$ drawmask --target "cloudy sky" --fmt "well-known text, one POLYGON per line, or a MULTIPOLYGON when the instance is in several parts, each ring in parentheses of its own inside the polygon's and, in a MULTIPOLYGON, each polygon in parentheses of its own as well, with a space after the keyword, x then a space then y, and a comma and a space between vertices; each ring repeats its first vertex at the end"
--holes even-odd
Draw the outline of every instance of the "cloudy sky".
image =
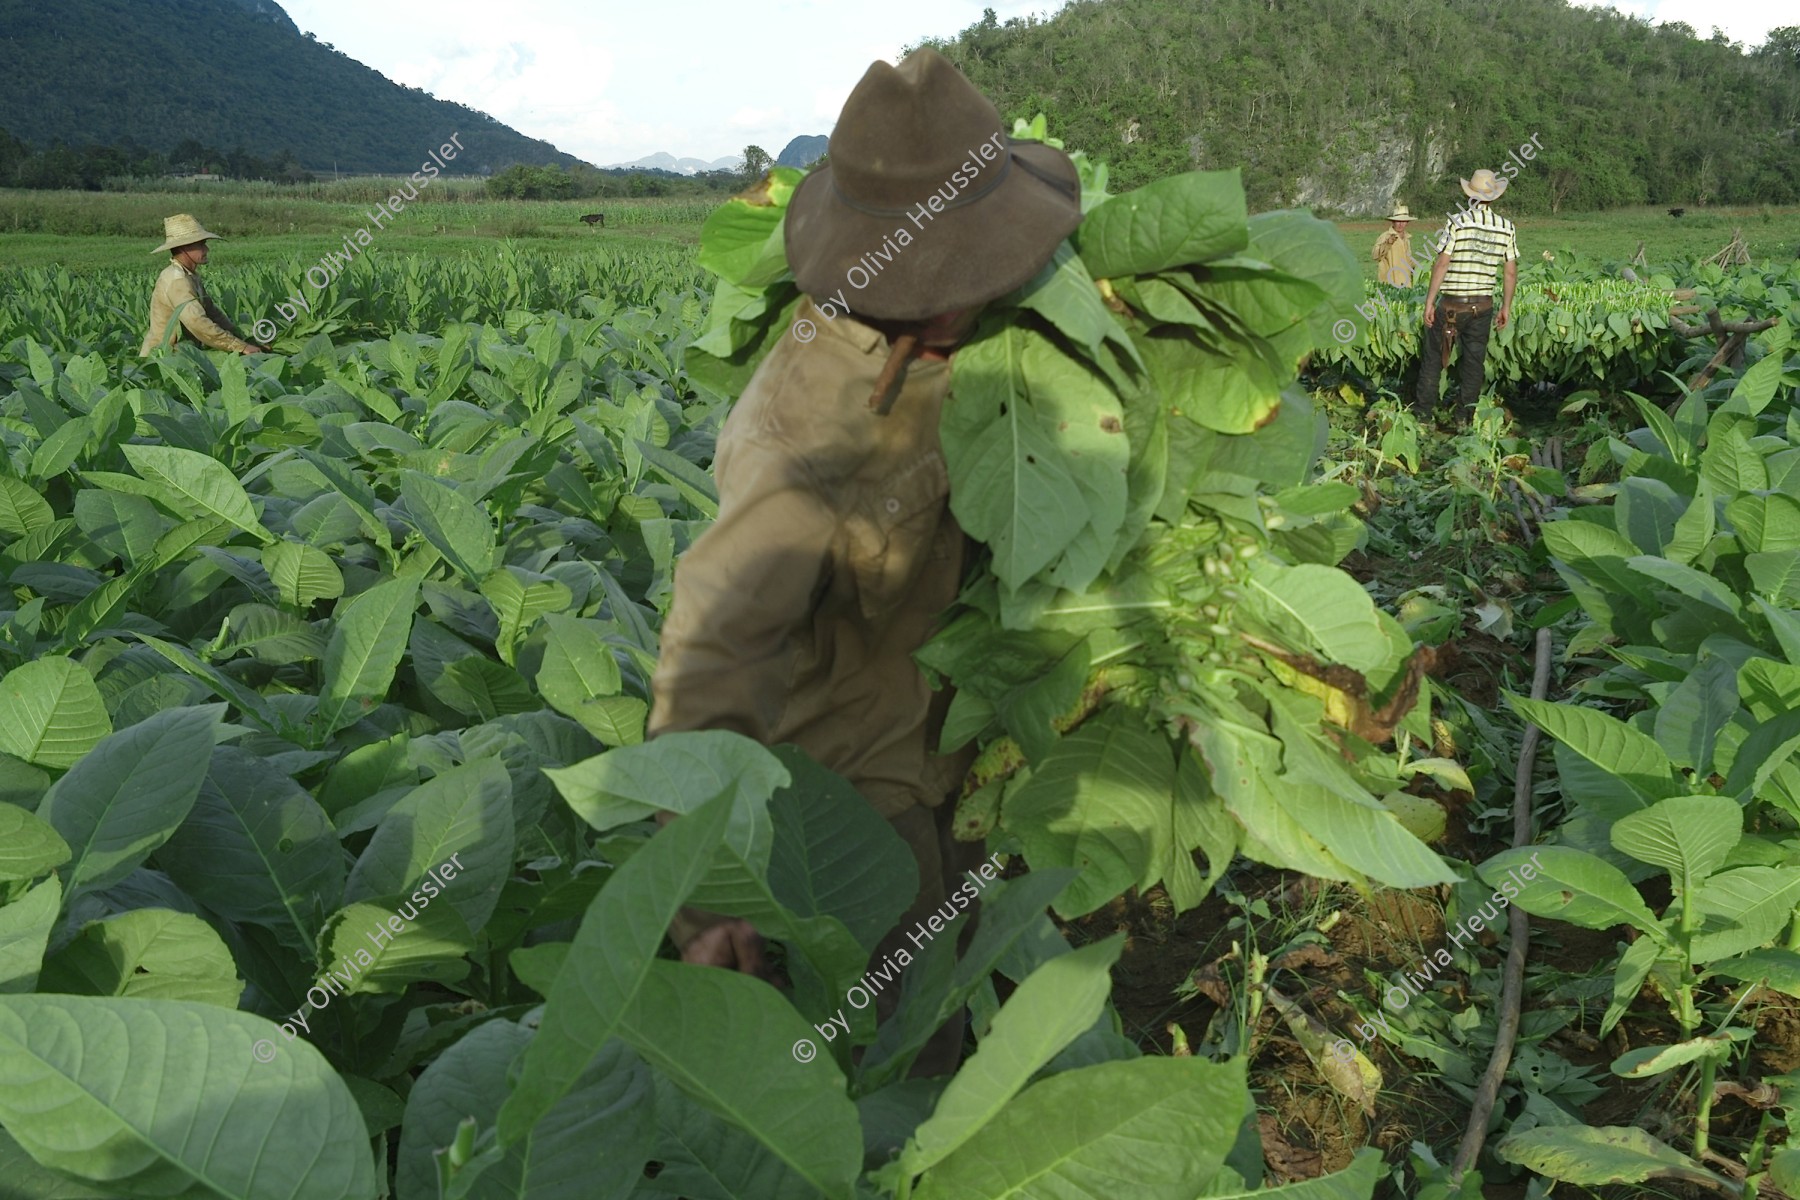
MULTIPOLYGON (((1060 0, 913 0, 902 7, 852 0, 632 0, 510 0, 505 6, 483 0, 281 0, 298 26, 397 81, 486 112, 521 131, 597 164, 628 161, 659 151, 711 160, 735 155, 752 142, 776 155, 792 136, 828 132, 844 100, 871 61, 898 58, 903 48, 926 36, 952 36, 993 7, 1000 19, 1055 11, 1060 0)), ((1794 23, 1792 0, 1613 0, 1612 7, 1651 19, 1685 21, 1705 37, 1717 23, 1735 40, 1754 46, 1772 26, 1794 23)))

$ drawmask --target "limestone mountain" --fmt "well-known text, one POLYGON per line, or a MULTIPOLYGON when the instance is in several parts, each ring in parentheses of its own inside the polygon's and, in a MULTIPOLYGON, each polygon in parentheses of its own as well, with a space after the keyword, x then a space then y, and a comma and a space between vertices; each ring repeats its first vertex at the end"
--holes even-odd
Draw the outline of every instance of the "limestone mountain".
POLYGON ((678 157, 665 151, 656 153, 628 162, 609 164, 603 169, 616 170, 627 170, 636 169, 667 172, 675 174, 692 175, 713 171, 734 171, 740 169, 743 159, 738 156, 728 156, 710 161, 688 156, 678 157))
POLYGON ((130 143, 163 154, 186 140, 270 156, 286 150, 313 171, 411 172, 455 132, 467 150, 449 165, 453 172, 495 171, 515 163, 576 165, 580 160, 473 109, 397 83, 301 31, 274 0, 0 0, 0 86, 0 127, 33 146, 130 143))
POLYGON ((1589 210, 1632 204, 1791 204, 1800 201, 1800 26, 1774 29, 1763 45, 1747 50, 1719 34, 1701 39, 1692 28, 1554 0, 1072 0, 1051 18, 984 19, 946 42, 933 42, 1012 118, 1046 112, 1051 135, 1108 160, 1118 189, 1191 168, 1241 168, 1253 208, 1303 204, 1345 215, 1376 215, 1396 198, 1435 216, 1461 198, 1457 180, 1484 166, 1495 170, 1536 133, 1545 151, 1516 164, 1507 202, 1518 211, 1589 210))
POLYGON ((829 145, 829 137, 825 135, 803 135, 792 138, 776 158, 776 165, 798 168, 805 168, 827 153, 829 145))

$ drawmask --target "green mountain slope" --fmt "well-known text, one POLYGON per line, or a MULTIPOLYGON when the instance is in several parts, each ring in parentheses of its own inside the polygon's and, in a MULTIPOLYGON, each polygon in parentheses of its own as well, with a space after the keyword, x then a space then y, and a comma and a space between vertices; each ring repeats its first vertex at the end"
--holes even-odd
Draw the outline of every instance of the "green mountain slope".
POLYGON ((50 4, 0 0, 0 127, 41 148, 59 139, 74 145, 131 141, 165 154, 186 138, 225 149, 240 147, 262 156, 289 150, 309 169, 409 173, 456 132, 467 151, 449 165, 453 172, 497 170, 516 162, 573 164, 580 161, 545 142, 528 138, 486 114, 401 85, 300 32, 274 0, 57 0, 50 4))
POLYGON ((938 46, 1011 117, 1046 112, 1053 135, 1106 158, 1123 188, 1181 169, 1242 166, 1253 208, 1292 203, 1357 215, 1378 213, 1396 197, 1432 215, 1461 197, 1456 180, 1483 166, 1500 171, 1505 155, 1538 134, 1543 153, 1518 163, 1507 203, 1520 211, 1589 210, 1627 204, 1794 203, 1800 200, 1800 29, 1776 30, 1765 47, 1749 54, 1721 39, 1700 40, 1685 26, 1663 26, 1549 0, 1078 0, 1047 20, 983 21, 938 46))
POLYGON ((829 135, 801 135, 792 138, 775 159, 776 165, 803 168, 809 167, 813 162, 827 154, 829 145, 829 135))

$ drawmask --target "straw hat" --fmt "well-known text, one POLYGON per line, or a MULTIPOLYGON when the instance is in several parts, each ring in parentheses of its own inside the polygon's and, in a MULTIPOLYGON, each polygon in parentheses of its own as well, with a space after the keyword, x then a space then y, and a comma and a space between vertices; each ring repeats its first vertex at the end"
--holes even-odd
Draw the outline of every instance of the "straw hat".
POLYGON ((1497 199, 1507 188, 1508 180, 1498 177, 1493 171, 1486 169, 1479 169, 1469 178, 1459 180, 1466 195, 1476 200, 1490 202, 1497 199))
POLYGON ((816 297, 843 291, 853 312, 880 319, 917 320, 978 305, 1014 290, 1036 275, 1081 220, 1079 176, 1067 154, 1046 144, 1006 139, 998 111, 945 57, 926 47, 896 65, 873 62, 848 99, 830 139, 826 165, 806 176, 791 195, 783 233, 790 267, 801 290, 816 297), (991 139, 995 158, 984 160, 975 152, 991 139), (879 249, 883 266, 872 272, 867 265, 879 249), (903 247, 894 236, 899 229, 912 237, 903 247), (943 198, 913 218, 934 194, 943 198))
POLYGON ((1415 219, 1406 205, 1397 203, 1392 211, 1386 219, 1390 221, 1411 221, 1415 219))
POLYGON ((192 215, 183 213, 167 217, 164 221, 165 239, 152 253, 166 252, 175 248, 208 240, 217 239, 221 236, 205 230, 192 215))

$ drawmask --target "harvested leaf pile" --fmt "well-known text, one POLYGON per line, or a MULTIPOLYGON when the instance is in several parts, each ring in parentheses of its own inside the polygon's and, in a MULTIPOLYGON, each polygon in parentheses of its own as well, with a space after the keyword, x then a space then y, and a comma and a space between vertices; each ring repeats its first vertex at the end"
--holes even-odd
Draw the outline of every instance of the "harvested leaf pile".
MULTIPOLYGON (((1299 365, 1360 298, 1358 265, 1331 226, 1299 211, 1248 215, 1237 172, 1188 172, 1115 197, 1105 192, 1106 168, 1079 155, 1085 222, 1034 281, 988 307, 976 336, 956 353, 942 436, 956 518, 990 553, 920 662, 956 686, 944 748, 983 743, 958 816, 963 837, 999 830, 1033 865, 1084 868, 1057 906, 1068 917, 1091 911, 1128 888, 1163 883, 1180 909, 1198 905, 1235 853, 1324 878, 1415 887, 1452 879, 1451 872, 1393 814, 1417 803, 1401 792, 1411 776, 1449 766, 1406 753, 1429 740, 1427 686, 1410 638, 1337 564, 1360 538, 1349 485, 1307 483, 1324 439, 1323 422, 1295 381, 1299 365), (1198 870, 1192 850, 1203 849, 1211 874, 1198 870)), ((735 392, 789 323, 801 298, 784 264, 781 217, 799 173, 778 171, 758 190, 727 205, 706 225, 701 262, 720 276, 709 328, 688 354, 689 372, 735 392)), ((1043 138, 1041 119, 1014 136, 1043 138)))

